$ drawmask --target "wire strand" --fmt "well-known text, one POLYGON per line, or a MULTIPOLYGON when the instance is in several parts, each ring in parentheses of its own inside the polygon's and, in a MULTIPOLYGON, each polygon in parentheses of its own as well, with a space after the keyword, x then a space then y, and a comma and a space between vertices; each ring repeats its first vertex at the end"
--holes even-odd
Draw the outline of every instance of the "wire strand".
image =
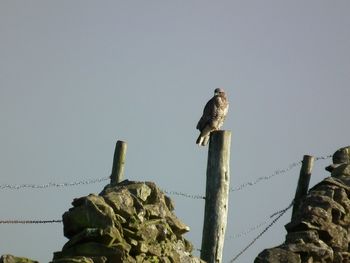
POLYGON ((228 262, 230 263, 234 262, 237 259, 245 252, 259 239, 278 221, 293 205, 294 203, 294 199, 290 204, 289 206, 282 210, 281 211, 281 212, 264 230, 260 233, 245 247, 232 259, 228 262))
POLYGON ((171 195, 175 195, 184 197, 194 199, 205 199, 205 196, 200 195, 196 194, 190 194, 174 191, 161 190, 166 194, 171 195))
POLYGON ((282 209, 275 212, 269 216, 268 217, 265 221, 259 223, 249 228, 248 229, 237 234, 233 234, 233 235, 227 237, 228 240, 235 239, 245 236, 254 231, 269 223, 269 221, 278 215, 284 212, 285 209, 282 209))
POLYGON ((18 190, 27 188, 36 189, 54 188, 54 187, 58 188, 63 187, 68 187, 81 185, 85 185, 99 183, 110 179, 109 175, 108 177, 97 178, 97 179, 84 180, 73 182, 57 183, 37 184, 6 184, 0 185, 0 189, 18 190))
MULTIPOLYGON (((236 187, 230 188, 230 192, 233 192, 242 190, 247 187, 253 186, 263 181, 272 179, 273 177, 280 176, 285 174, 294 168, 300 166, 302 163, 302 161, 298 161, 293 163, 292 163, 287 167, 283 169, 278 169, 274 171, 271 175, 259 177, 256 179, 255 180, 244 183, 236 187)), ((328 159, 332 157, 332 155, 326 155, 328 156, 323 156, 315 157, 315 161, 324 160, 328 159)))
MULTIPOLYGON (((44 184, 4 184, 0 185, 0 190, 9 189, 9 190, 32 189, 40 189, 53 188, 70 187, 75 186, 92 184, 99 183, 105 181, 110 180, 110 176, 98 178, 87 180, 83 180, 72 182, 57 183, 53 182, 48 183, 44 184)), ((267 176, 259 177, 252 181, 244 183, 237 187, 230 188, 230 192, 239 191, 247 187, 252 186, 266 180, 268 180, 276 176, 282 175, 286 173, 296 167, 301 165, 302 161, 291 163, 287 168, 275 170, 271 175, 267 176)), ((176 191, 171 191, 163 190, 166 194, 175 195, 181 196, 194 199, 205 199, 205 196, 197 194, 192 194, 184 193, 176 191)), ((324 160, 328 159, 332 157, 332 155, 325 156, 320 156, 315 158, 315 161, 324 160)))
POLYGON ((62 223, 62 220, 0 220, 0 224, 41 224, 58 223, 62 223))

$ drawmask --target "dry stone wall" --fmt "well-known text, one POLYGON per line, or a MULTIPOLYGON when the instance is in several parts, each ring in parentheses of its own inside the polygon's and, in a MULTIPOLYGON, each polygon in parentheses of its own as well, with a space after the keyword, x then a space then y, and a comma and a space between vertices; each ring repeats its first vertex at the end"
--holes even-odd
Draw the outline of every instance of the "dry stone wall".
POLYGON ((294 220, 286 225, 287 235, 284 243, 276 247, 262 251, 254 261, 256 263, 350 263, 350 247, 349 249, 350 238, 350 151, 349 147, 344 147, 336 152, 333 157, 333 164, 325 168, 331 172, 331 177, 327 178, 312 188, 301 204, 294 220))
POLYGON ((73 207, 63 215, 64 234, 69 240, 59 252, 54 253, 53 263, 116 263, 120 262, 129 263, 159 263, 197 263, 204 262, 192 255, 193 245, 182 236, 190 229, 173 214, 174 203, 158 189, 154 183, 148 182, 137 182, 125 181, 114 187, 107 186, 99 195, 91 195, 75 199, 72 203, 73 207))

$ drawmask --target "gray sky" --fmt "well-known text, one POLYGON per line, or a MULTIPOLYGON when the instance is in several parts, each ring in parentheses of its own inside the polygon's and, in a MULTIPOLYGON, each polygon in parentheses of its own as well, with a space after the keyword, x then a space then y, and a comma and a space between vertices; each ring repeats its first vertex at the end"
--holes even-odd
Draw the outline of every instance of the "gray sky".
MULTIPOLYGON (((37 1, 1 0, 0 5, 0 162, 1 184, 68 182, 104 177, 110 174, 115 143, 119 138, 128 142, 126 177, 131 180, 154 181, 161 188, 195 194, 204 194, 207 149, 194 145, 198 132, 194 129, 204 106, 216 87, 225 87, 230 100, 230 112, 223 129, 232 130, 231 171, 231 186, 234 187, 262 176, 268 176, 278 169, 300 160, 305 153, 317 156, 331 154, 338 148, 349 144, 350 125, 348 120, 350 71, 350 2, 345 0, 273 1, 198 1, 37 1)), ((294 195, 299 167, 287 173, 238 192, 231 193, 227 235, 237 234, 267 219, 270 214, 287 206, 294 195)), ((1 219, 58 219, 68 209, 73 198, 101 191, 106 182, 87 186, 33 190, 0 190, 1 219)), ((62 224, 48 225, 0 225, 0 254, 10 253, 30 257, 45 263, 52 259, 52 253, 61 249, 65 241, 62 224)), ((199 249, 201 241, 204 201, 172 196, 175 202, 177 216, 192 228, 187 237, 199 249)), ((280 244, 286 235, 283 225, 290 221, 289 212, 236 262, 250 263, 262 249, 280 244)), ((257 235, 259 230, 239 239, 228 239, 225 245, 224 262, 228 261, 257 235)), ((312 181, 312 185, 329 175, 323 169, 330 160, 316 162, 312 181)))

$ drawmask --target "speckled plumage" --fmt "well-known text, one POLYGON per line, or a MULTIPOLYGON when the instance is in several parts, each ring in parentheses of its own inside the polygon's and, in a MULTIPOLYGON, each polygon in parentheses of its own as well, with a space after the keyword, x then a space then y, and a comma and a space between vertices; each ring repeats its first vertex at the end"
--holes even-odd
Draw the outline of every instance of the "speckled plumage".
POLYGON ((229 105, 224 89, 215 89, 214 93, 214 97, 210 99, 204 107, 203 114, 198 123, 196 127, 201 133, 197 139, 196 144, 204 146, 208 144, 211 132, 217 130, 218 130, 222 127, 228 111, 229 105))

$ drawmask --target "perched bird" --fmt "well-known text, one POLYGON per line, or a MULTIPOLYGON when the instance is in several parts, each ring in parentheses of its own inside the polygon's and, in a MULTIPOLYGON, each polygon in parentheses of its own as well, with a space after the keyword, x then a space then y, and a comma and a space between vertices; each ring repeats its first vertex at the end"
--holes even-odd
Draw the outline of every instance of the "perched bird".
POLYGON ((210 99, 204 107, 203 114, 198 123, 196 128, 201 132, 196 142, 196 144, 204 146, 208 144, 211 132, 217 130, 221 128, 223 124, 228 111, 229 105, 224 89, 218 88, 214 92, 214 97, 210 99))

